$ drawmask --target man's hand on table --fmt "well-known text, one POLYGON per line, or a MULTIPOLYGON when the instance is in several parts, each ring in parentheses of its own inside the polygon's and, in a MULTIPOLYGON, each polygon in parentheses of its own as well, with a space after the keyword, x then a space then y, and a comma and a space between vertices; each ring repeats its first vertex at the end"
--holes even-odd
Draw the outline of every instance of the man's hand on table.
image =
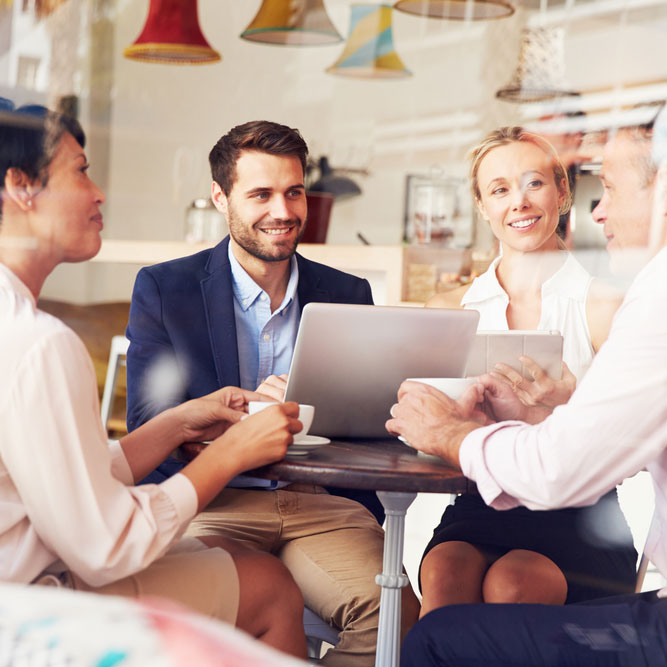
POLYGON ((406 381, 401 384, 398 393, 398 403, 391 408, 392 418, 386 422, 386 428, 390 433, 401 436, 416 449, 428 454, 436 455, 459 468, 459 449, 465 437, 472 431, 482 426, 504 420, 517 420, 532 424, 539 423, 551 413, 552 407, 525 405, 507 382, 491 374, 486 374, 477 378, 477 384, 468 387, 459 400, 455 401, 431 386, 422 383, 406 381))
POLYGON ((483 404, 480 406, 491 422, 497 422, 511 420, 523 421, 530 424, 535 424, 544 420, 552 411, 552 407, 540 405, 532 406, 527 405, 522 401, 520 396, 506 380, 498 378, 495 372, 478 377, 478 382, 483 388, 483 404))
POLYGON ((283 402, 287 384, 288 374, 283 374, 278 376, 274 375, 269 376, 257 387, 256 392, 272 400, 283 402))
POLYGON ((551 408, 567 403, 576 387, 576 376, 571 372, 566 363, 562 361, 562 375, 560 380, 553 380, 546 373, 533 359, 522 355, 519 359, 532 378, 526 378, 508 365, 501 363, 497 364, 490 374, 509 385, 526 406, 536 407, 551 408))
POLYGON ((459 468, 459 448, 466 435, 481 426, 490 423, 488 416, 479 408, 485 395, 483 385, 476 384, 468 388, 457 402, 431 386, 418 382, 404 381, 398 390, 398 403, 393 406, 391 411, 392 417, 386 423, 387 430, 394 435, 401 435, 415 448, 425 453, 439 456, 459 468))

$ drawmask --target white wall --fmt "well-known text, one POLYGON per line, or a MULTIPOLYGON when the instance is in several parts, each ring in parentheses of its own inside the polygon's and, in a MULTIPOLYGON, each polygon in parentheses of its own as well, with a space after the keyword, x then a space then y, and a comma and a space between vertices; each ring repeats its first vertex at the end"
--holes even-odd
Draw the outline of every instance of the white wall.
MULTIPOLYGON (((616 0, 549 1, 546 15, 522 7, 509 19, 471 24, 423 19, 394 12, 394 35, 397 51, 414 75, 406 80, 376 81, 343 79, 323 72, 338 57, 343 45, 305 48, 268 46, 244 41, 238 37, 260 5, 260 0, 199 0, 200 22, 210 43, 223 54, 221 64, 183 67, 137 63, 123 58, 122 49, 133 42, 144 24, 149 0, 70 0, 44 23, 32 28, 26 17, 19 17, 14 48, 0 60, 0 91, 21 103, 72 92, 80 95, 83 121, 90 138, 91 175, 107 190, 104 236, 119 239, 179 239, 183 237, 185 209, 193 198, 207 195, 209 184, 206 154, 219 136, 236 124, 263 117, 300 128, 315 157, 327 153, 333 165, 369 168, 370 175, 359 180, 364 196, 334 206, 329 242, 356 245, 358 231, 374 244, 399 244, 403 231, 404 186, 407 173, 426 173, 433 164, 456 176, 465 176, 464 152, 490 128, 538 116, 542 111, 496 100, 495 91, 509 81, 516 65, 521 27, 543 23, 565 27, 566 72, 573 89, 622 88, 649 81, 667 81, 667 4, 662 0, 637 0, 629 4, 616 0), (17 55, 36 50, 63 64, 68 76, 39 82, 39 91, 17 90, 12 78, 17 55), (81 28, 73 49, 71 33, 81 28)), ((76 301, 128 299, 138 266, 87 265, 60 266, 47 281, 43 295, 76 301)), ((418 503, 411 515, 422 518, 418 527, 408 522, 408 566, 412 573, 441 508, 439 497, 428 512, 418 503)), ((346 37, 350 0, 324 0, 328 12, 341 33, 346 37)), ((582 258, 595 271, 599 252, 582 258)), ((539 0, 523 0, 523 5, 540 6, 539 0)), ((613 96, 597 106, 617 103, 613 96)), ((646 518, 643 501, 638 516, 646 518)))
MULTIPOLYGON (((109 196, 105 208, 105 237, 123 239, 180 239, 183 235, 185 210, 192 199, 206 195, 209 187, 207 153, 217 138, 235 124, 262 117, 300 128, 315 157, 327 153, 333 165, 368 168, 370 174, 359 179, 364 195, 334 206, 329 243, 356 244, 358 231, 374 244, 396 244, 402 239, 405 177, 411 173, 425 173, 436 164, 452 175, 465 176, 465 151, 488 130, 497 125, 521 121, 526 108, 495 99, 495 91, 511 79, 519 51, 520 29, 543 15, 521 7, 511 19, 469 23, 419 18, 393 11, 395 46, 413 76, 404 80, 353 80, 324 73, 340 54, 343 44, 323 47, 286 47, 263 45, 238 39, 260 4, 260 0, 199 0, 200 23, 209 41, 224 57, 218 65, 174 66, 139 63, 124 58, 121 51, 137 37, 146 19, 148 0, 125 0, 92 4, 71 0, 81 11, 90 13, 78 47, 74 91, 81 96, 84 124, 96 134, 91 141, 92 175, 101 181, 109 196), (108 50, 108 59, 96 57, 102 47, 108 50)), ((615 0, 578 3, 560 22, 566 29, 565 53, 568 78, 577 90, 667 78, 667 4, 643 0, 627 11, 615 0)), ((80 300, 128 299, 136 268, 98 265, 94 267, 63 267, 47 282, 45 294, 80 300)), ((347 35, 350 0, 325 0, 326 8, 342 35, 347 35)), ((557 6, 543 17, 559 16, 557 6)))

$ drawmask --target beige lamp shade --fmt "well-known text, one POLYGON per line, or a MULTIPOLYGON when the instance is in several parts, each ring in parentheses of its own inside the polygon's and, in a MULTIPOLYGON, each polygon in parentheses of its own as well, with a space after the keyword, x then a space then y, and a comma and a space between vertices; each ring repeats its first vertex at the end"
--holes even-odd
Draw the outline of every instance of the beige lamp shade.
POLYGON ((578 92, 571 90, 565 76, 564 37, 564 29, 560 27, 550 28, 541 27, 523 29, 518 63, 511 80, 508 84, 496 92, 496 97, 507 101, 520 102, 536 102, 563 96, 578 96, 578 92))
POLYGON ((394 48, 392 30, 392 9, 390 5, 376 4, 352 4, 349 36, 342 54, 334 64, 325 71, 330 73, 344 76, 368 78, 404 78, 412 74, 405 66, 394 48))
POLYGON ((502 18, 512 15, 515 11, 513 5, 507 0, 399 0, 394 5, 394 9, 407 13, 434 18, 457 20, 482 20, 502 18))
POLYGON ((263 0, 256 16, 243 32, 241 38, 251 41, 280 45, 308 46, 333 44, 342 41, 342 38, 329 18, 327 14, 322 0, 263 0))

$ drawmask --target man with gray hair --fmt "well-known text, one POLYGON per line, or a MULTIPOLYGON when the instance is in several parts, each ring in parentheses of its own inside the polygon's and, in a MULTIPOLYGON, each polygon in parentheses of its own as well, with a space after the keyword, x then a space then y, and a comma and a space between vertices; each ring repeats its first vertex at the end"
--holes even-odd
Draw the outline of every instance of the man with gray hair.
MULTIPOLYGON (((534 510, 590 505, 623 480, 646 468, 652 477, 656 495, 656 510, 645 553, 667 576, 667 304, 667 248, 665 186, 666 150, 652 141, 653 135, 664 137, 657 127, 624 128, 605 146, 601 176, 604 194, 592 217, 603 226, 612 260, 640 254, 649 261, 635 278, 615 318, 609 336, 571 400, 545 418, 519 401, 511 388, 487 374, 456 403, 427 385, 406 382, 401 386, 387 429, 403 436, 420 451, 441 456, 473 479, 486 503, 501 511, 521 504, 534 510)), ((438 609, 425 616, 408 635, 403 650, 403 667, 503 665, 549 665, 614 666, 665 665, 667 656, 667 589, 648 593, 608 598, 587 604, 564 606, 530 605, 455 605, 438 609)))

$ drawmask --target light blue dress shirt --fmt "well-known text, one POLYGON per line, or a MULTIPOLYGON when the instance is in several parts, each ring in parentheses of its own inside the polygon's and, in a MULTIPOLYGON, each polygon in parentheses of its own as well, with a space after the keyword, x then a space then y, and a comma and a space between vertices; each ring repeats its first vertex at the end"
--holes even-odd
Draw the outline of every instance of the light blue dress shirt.
POLYGON ((299 323, 299 310, 297 290, 298 278, 298 269, 296 258, 292 256, 290 275, 284 299, 278 308, 272 314, 270 296, 256 284, 233 255, 230 243, 228 251, 233 283, 234 305, 241 388, 254 390, 270 375, 287 374, 289 370, 299 323))
MULTIPOLYGON (((296 258, 292 255, 290 267, 290 275, 284 298, 279 307, 272 313, 270 296, 257 285, 240 264, 233 254, 230 244, 227 250, 231 268, 240 378, 240 384, 242 388, 254 390, 270 375, 288 374, 290 366, 299 324, 299 308, 297 291, 298 277, 298 269, 296 258)), ((230 482, 227 486, 244 488, 253 487, 273 489, 286 484, 240 475, 230 482)))

